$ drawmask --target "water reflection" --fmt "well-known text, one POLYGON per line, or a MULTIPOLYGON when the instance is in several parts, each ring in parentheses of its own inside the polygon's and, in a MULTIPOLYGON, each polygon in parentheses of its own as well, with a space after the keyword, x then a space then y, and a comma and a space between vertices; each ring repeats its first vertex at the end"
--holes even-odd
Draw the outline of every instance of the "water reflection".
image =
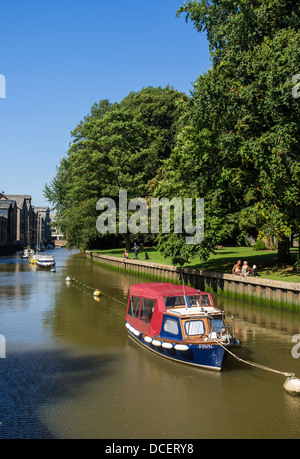
MULTIPOLYGON (((5 263, 0 258, 0 331, 7 339, 7 358, 0 361, 0 387, 1 419, 0 438, 159 438, 166 439, 187 438, 298 438, 300 434, 300 398, 292 397, 282 389, 285 378, 244 365, 229 356, 221 374, 186 366, 166 360, 138 346, 127 337, 124 319, 128 292, 131 284, 141 282, 151 282, 151 279, 105 268, 86 259, 80 254, 70 254, 61 250, 55 252, 57 267, 56 273, 40 271, 16 257, 16 263, 5 263), (92 293, 83 283, 104 292, 96 302, 92 293), (68 275, 80 280, 82 284, 73 283, 68 285, 65 280, 68 275)), ((241 357, 279 370, 300 373, 299 359, 293 359, 291 337, 300 331, 300 315, 284 311, 277 311, 255 304, 215 297, 216 305, 226 311, 228 319, 234 314, 236 318, 236 331, 241 340, 241 346, 234 351, 241 357)))

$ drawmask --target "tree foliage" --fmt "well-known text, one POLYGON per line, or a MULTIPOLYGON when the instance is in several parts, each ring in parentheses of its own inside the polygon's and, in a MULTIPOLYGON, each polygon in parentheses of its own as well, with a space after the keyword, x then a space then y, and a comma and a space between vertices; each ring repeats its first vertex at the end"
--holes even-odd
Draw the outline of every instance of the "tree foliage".
POLYGON ((183 190, 191 196, 205 197, 205 239, 200 246, 189 247, 185 245, 184 238, 176 235, 160 237, 160 248, 175 261, 182 264, 192 256, 207 257, 216 244, 235 234, 241 239, 254 229, 264 235, 278 238, 280 261, 290 261, 287 238, 300 227, 300 199, 299 102, 292 97, 292 76, 298 73, 300 42, 299 17, 294 10, 294 2, 284 1, 210 1, 188 2, 177 13, 185 13, 199 31, 206 30, 209 41, 213 63, 211 70, 197 79, 191 99, 184 116, 184 127, 178 137, 176 147, 170 159, 164 180, 157 189, 158 194, 171 196, 183 190))
POLYGON ((173 147, 176 130, 176 124, 180 111, 180 102, 187 100, 187 96, 170 88, 156 88, 148 87, 137 93, 131 93, 120 103, 111 104, 105 99, 93 105, 90 112, 72 132, 72 142, 67 153, 63 158, 51 183, 45 187, 45 195, 49 201, 54 203, 58 215, 57 221, 67 238, 69 245, 81 248, 88 248, 94 246, 99 238, 96 227, 97 214, 96 203, 102 197, 113 198, 118 205, 119 190, 127 190, 128 198, 143 197, 147 194, 146 184, 154 177, 173 147))
POLYGON ((107 99, 93 106, 90 112, 72 132, 72 142, 51 183, 45 187, 45 196, 54 203, 58 214, 58 220, 71 245, 83 248, 92 247, 99 238, 96 228, 96 201, 102 197, 111 197, 117 202, 119 189, 126 189, 129 197, 184 197, 205 199, 205 236, 202 244, 186 245, 185 234, 161 234, 158 239, 159 248, 166 255, 172 256, 174 264, 182 264, 192 257, 207 258, 216 245, 232 237, 239 242, 244 242, 249 234, 277 239, 279 261, 290 262, 288 238, 300 229, 300 153, 299 149, 300 127, 300 101, 292 96, 292 77, 299 73, 300 27, 299 3, 291 0, 188 0, 177 12, 177 16, 184 15, 199 31, 207 34, 211 54, 212 66, 205 74, 199 76, 189 97, 170 88, 145 88, 138 92, 132 92, 119 103, 111 104, 107 99))

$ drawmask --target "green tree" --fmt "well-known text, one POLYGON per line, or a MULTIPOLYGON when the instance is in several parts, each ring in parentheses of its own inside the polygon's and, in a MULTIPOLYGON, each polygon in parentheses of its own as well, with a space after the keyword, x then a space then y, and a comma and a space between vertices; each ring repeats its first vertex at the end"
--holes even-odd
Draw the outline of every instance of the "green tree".
MULTIPOLYGON (((132 93, 119 104, 111 104, 106 100, 94 105, 90 112, 72 133, 72 142, 66 155, 63 159, 52 182, 45 187, 45 195, 54 205, 58 214, 57 220, 70 245, 81 248, 92 248, 100 238, 96 228, 97 215, 96 204, 101 197, 113 198, 118 208, 119 190, 127 190, 129 200, 136 197, 147 197, 147 183, 155 176, 173 147, 176 128, 174 126, 179 116, 178 102, 187 99, 185 95, 168 88, 146 88, 138 93, 132 93)), ((125 233, 125 242, 129 249, 129 235, 125 233)))
POLYGON ((183 235, 160 236, 160 248, 168 255, 173 255, 175 261, 181 264, 192 256, 207 257, 217 243, 235 234, 242 240, 253 227, 265 235, 278 237, 278 260, 287 264, 291 261, 288 242, 288 237, 300 227, 300 207, 299 102, 292 97, 292 76, 298 72, 300 41, 298 17, 292 9, 293 2, 264 1, 248 2, 220 1, 187 2, 177 13, 185 12, 199 30, 207 30, 213 61, 213 67, 196 81, 190 103, 184 116, 184 127, 179 135, 164 178, 157 188, 156 194, 170 196, 188 193, 190 197, 205 197, 205 238, 201 246, 185 246, 183 235))

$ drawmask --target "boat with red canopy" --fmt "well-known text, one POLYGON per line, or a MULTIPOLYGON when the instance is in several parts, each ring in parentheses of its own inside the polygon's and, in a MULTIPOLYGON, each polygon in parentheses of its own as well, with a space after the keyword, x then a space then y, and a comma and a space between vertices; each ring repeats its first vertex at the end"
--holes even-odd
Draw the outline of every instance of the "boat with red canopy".
POLYGON ((212 295, 187 286, 168 283, 144 283, 132 285, 130 289, 125 320, 129 336, 148 349, 164 357, 183 363, 214 370, 221 371, 227 350, 235 344, 236 340, 229 332, 225 318, 225 313, 214 306, 212 295))

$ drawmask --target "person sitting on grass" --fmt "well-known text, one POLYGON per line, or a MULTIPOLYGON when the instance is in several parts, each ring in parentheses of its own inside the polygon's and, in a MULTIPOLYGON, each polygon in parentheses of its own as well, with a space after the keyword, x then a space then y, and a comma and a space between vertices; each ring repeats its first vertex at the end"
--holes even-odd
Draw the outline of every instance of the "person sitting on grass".
POLYGON ((243 275, 242 273, 241 260, 238 260, 236 264, 234 266, 232 270, 232 275, 238 275, 242 276, 243 275))
POLYGON ((248 276, 251 272, 251 268, 249 266, 247 261, 244 261, 242 269, 242 274, 244 277, 248 276))
POLYGON ((128 251, 125 249, 123 256, 122 264, 126 263, 125 262, 129 257, 128 251))

